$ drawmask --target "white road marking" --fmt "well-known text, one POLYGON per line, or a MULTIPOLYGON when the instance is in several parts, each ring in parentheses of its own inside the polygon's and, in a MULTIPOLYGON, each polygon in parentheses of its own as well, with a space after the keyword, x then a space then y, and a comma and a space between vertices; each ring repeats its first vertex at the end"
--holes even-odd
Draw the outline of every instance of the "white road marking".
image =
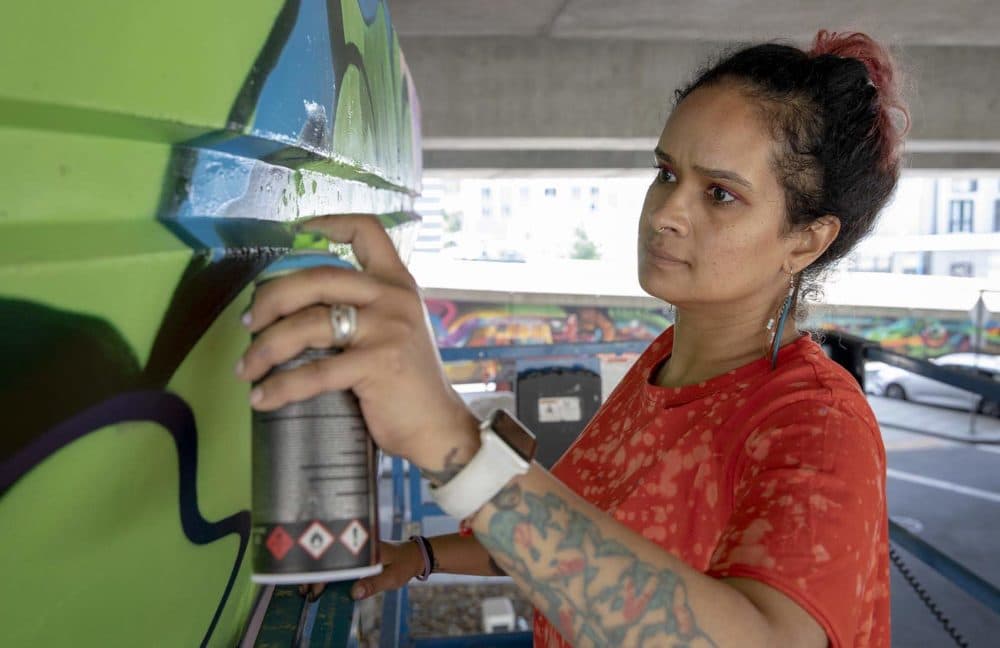
POLYGON ((994 445, 975 445, 976 449, 997 454, 1000 454, 1000 446, 994 445))
POLYGON ((986 500, 991 502, 1000 503, 1000 493, 991 492, 954 483, 905 472, 893 469, 887 469, 887 475, 892 478, 910 482, 957 493, 986 500))

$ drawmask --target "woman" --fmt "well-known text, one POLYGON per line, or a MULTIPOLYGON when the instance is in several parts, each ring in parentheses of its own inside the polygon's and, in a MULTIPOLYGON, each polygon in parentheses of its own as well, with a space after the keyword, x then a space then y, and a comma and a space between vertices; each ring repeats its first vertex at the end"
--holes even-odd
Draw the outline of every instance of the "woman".
MULTIPOLYGON (((471 574, 508 573, 536 606, 536 645, 889 646, 889 613, 884 451, 875 419, 856 383, 793 325, 802 295, 814 287, 821 272, 845 256, 871 227, 897 182, 906 117, 887 52, 865 35, 819 33, 810 51, 770 43, 732 53, 680 92, 655 150, 656 173, 643 205, 638 234, 638 273, 643 290, 676 306, 677 322, 651 345, 550 474, 535 463, 467 519, 475 537, 445 536, 430 541, 435 570, 471 574)), ((445 379, 425 318, 419 291, 379 225, 371 218, 337 216, 311 221, 307 226, 353 246, 365 273, 320 268, 277 280, 260 289, 245 322, 258 335, 237 370, 241 378, 252 381, 305 348, 335 343, 328 313, 332 304, 357 306, 357 325, 342 354, 313 365, 271 377, 251 392, 252 406, 266 411, 325 390, 353 388, 373 436, 385 451, 405 457, 445 486, 479 450, 478 424, 445 379)), ((358 598, 400 585, 425 570, 422 546, 384 544, 385 572, 354 586, 358 598)))

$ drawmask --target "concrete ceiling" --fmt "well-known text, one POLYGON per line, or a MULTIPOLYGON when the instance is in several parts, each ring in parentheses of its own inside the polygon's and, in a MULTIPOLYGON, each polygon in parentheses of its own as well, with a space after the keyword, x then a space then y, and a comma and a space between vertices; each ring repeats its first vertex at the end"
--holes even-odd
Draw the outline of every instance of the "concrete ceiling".
POLYGON ((673 90, 689 81, 698 68, 735 43, 779 39, 805 45, 819 28, 865 31, 893 48, 903 72, 913 127, 909 137, 910 167, 930 169, 1000 169, 1000 0, 443 0, 395 0, 391 5, 392 16, 422 101, 426 167, 440 169, 591 169, 647 167, 650 147, 667 116, 673 90))
POLYGON ((556 38, 588 38, 726 42, 780 38, 804 41, 812 38, 818 28, 865 31, 896 45, 925 45, 1000 46, 1000 10, 997 0, 760 0, 749 2, 733 0, 398 0, 391 7, 394 24, 402 36, 540 36, 556 38))

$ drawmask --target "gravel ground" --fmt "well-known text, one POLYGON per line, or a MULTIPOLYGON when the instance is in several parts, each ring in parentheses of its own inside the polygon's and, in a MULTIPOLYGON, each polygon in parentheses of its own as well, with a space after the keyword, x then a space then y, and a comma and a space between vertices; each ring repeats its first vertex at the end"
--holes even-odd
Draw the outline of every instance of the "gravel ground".
MULTIPOLYGON (((484 598, 503 596, 510 597, 517 617, 524 620, 524 629, 530 629, 532 614, 532 606, 520 593, 515 585, 503 583, 483 584, 438 584, 409 586, 409 595, 411 613, 409 624, 411 637, 418 638, 482 634, 481 603, 484 598)), ((380 594, 365 602, 359 608, 361 635, 358 641, 363 648, 377 648, 379 641, 379 627, 382 609, 382 595, 380 594)))

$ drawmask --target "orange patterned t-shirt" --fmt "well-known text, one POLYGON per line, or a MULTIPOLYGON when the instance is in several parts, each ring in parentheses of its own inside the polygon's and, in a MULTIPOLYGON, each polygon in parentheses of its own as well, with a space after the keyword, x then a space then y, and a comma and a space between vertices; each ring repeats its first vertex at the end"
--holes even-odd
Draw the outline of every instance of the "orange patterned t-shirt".
MULTIPOLYGON (((668 329, 643 353, 587 427, 552 469, 552 473, 580 496, 712 578, 747 577, 774 587, 794 600, 822 625, 833 647, 890 647, 890 619, 887 515, 885 493, 885 454, 877 422, 857 382, 806 335, 781 349, 776 371, 765 358, 698 385, 667 389, 654 384, 655 373, 672 351, 673 329, 668 329)), ((547 619, 535 612, 535 646, 568 646, 547 619)))

